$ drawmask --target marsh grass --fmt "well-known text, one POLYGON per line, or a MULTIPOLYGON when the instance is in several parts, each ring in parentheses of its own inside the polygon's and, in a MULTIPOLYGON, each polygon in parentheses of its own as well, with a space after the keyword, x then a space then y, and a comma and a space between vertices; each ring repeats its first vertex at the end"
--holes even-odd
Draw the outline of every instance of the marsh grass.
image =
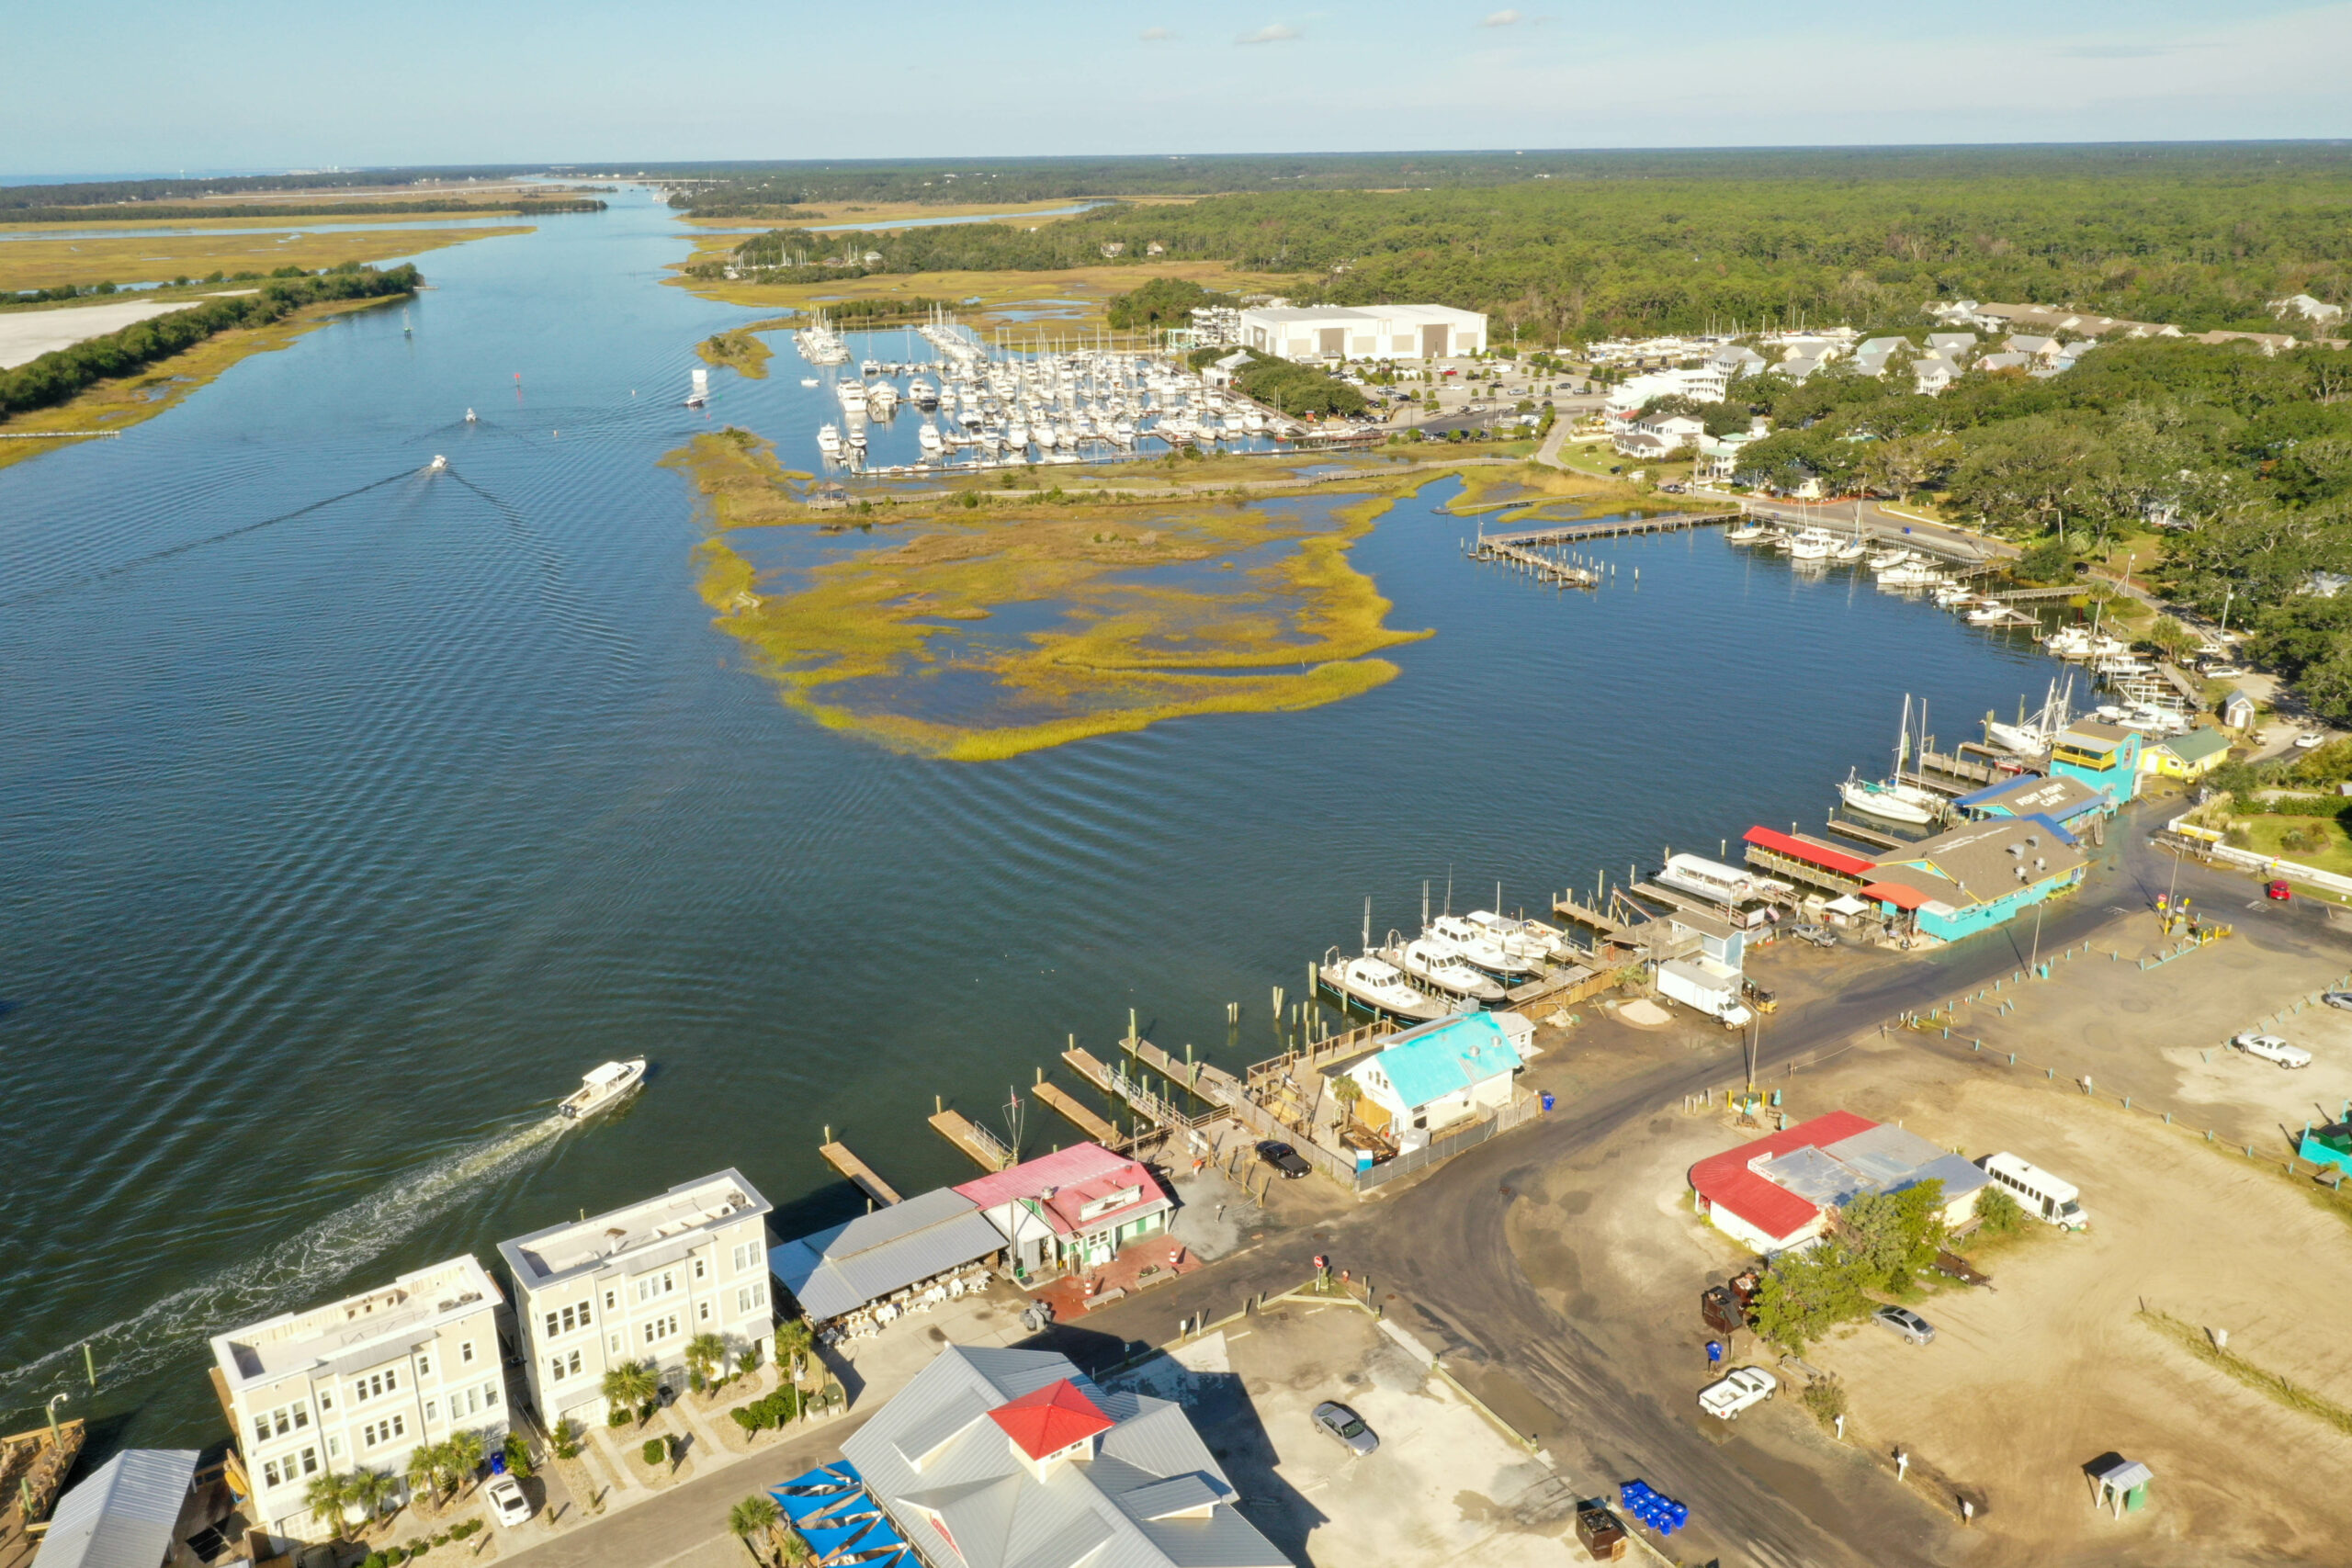
MULTIPOLYGON (((266 271, 290 264, 314 272, 347 262, 374 263, 480 240, 532 232, 536 225, 523 224, 476 229, 423 228, 321 233, 287 231, 287 220, 275 231, 210 231, 190 234, 162 233, 121 238, 11 240, 0 245, 0 289, 25 289, 108 282, 133 284, 224 271, 266 271)), ((250 288, 251 282, 207 285, 207 291, 250 288)))

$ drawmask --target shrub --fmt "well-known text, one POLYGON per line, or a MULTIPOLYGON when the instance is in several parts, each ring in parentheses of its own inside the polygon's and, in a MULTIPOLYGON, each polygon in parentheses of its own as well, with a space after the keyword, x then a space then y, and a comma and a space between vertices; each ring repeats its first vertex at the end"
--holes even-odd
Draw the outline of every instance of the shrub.
POLYGON ((527 1480, 534 1474, 534 1467, 528 1444, 519 1433, 510 1432, 505 1438, 502 1451, 507 1472, 519 1480, 527 1480))
POLYGON ((423 1556, 431 1549, 432 1542, 421 1538, 412 1540, 406 1543, 405 1551, 408 1557, 412 1559, 423 1556))
POLYGON ((659 1465, 664 1461, 668 1453, 668 1441, 666 1438, 656 1437, 646 1439, 641 1449, 641 1458, 648 1466, 659 1465))
POLYGON ((387 1568, 386 1559, 382 1551, 371 1551, 362 1562, 361 1568, 387 1568))
POLYGON ((756 1413, 756 1404, 735 1407, 728 1415, 748 1437, 761 1428, 762 1424, 756 1413))
POLYGON ((384 1548, 382 1551, 383 1560, 389 1568, 394 1568, 405 1562, 410 1554, 405 1548, 394 1544, 384 1548))
POLYGON ((2014 1234, 2023 1229, 2029 1221, 2024 1210, 2007 1190, 1998 1187, 1987 1187, 1980 1192, 1975 1209, 1980 1233, 1991 1238, 2014 1234))
POLYGON ((448 1532, 445 1531, 437 1534, 431 1539, 429 1546, 435 1549, 447 1545, 452 1538, 448 1532))
POLYGON ((1842 1383, 1833 1379, 1822 1379, 1809 1382, 1801 1395, 1804 1403, 1825 1428, 1833 1428, 1837 1418, 1847 1413, 1847 1397, 1842 1383))
POLYGON ((707 1380, 699 1368, 689 1369, 688 1385, 690 1393, 700 1393, 706 1391, 707 1380))
POLYGON ((552 1435, 555 1454, 560 1459, 570 1460, 578 1458, 581 1451, 582 1431, 575 1421, 567 1417, 560 1421, 552 1435))
POLYGON ((608 1427, 616 1428, 630 1425, 635 1416, 633 1412, 625 1406, 614 1405, 608 1409, 607 1419, 608 1427))

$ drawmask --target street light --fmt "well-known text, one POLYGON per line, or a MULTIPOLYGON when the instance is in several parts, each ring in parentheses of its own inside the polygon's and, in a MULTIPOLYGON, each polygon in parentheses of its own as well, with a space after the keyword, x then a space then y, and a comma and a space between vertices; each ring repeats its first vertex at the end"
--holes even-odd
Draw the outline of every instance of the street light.
POLYGON ((58 1404, 70 1399, 70 1393, 62 1392, 49 1399, 45 1411, 53 1446, 62 1448, 62 1438, 55 1413, 58 1404))

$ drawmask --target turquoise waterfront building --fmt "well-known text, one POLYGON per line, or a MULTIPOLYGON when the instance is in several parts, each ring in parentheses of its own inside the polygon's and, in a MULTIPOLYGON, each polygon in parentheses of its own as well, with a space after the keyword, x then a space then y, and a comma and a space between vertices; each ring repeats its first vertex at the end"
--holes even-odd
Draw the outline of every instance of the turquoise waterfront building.
POLYGON ((1996 818, 1963 826, 1894 852, 1878 862, 1860 896, 1874 901, 1898 930, 1906 917, 1916 932, 1942 941, 1954 941, 2004 924, 2030 908, 2081 884, 2087 864, 2074 837, 2048 817, 1996 818))
POLYGON ((2096 721, 2078 721, 2056 738, 2052 750, 2051 773, 2074 778, 2107 795, 2112 804, 2119 806, 2134 798, 2146 741, 2140 733, 2096 721))

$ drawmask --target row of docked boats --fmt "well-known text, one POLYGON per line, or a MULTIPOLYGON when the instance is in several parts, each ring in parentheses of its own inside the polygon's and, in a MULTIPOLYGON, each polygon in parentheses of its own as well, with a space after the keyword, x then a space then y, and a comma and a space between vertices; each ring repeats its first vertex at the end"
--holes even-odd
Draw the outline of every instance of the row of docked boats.
POLYGON ((1315 969, 1319 986, 1351 1003, 1408 1021, 1429 1021, 1504 1002, 1510 988, 1580 954, 1565 932, 1540 922, 1486 910, 1425 919, 1420 934, 1408 939, 1392 929, 1382 945, 1371 942, 1368 901, 1362 953, 1348 958, 1335 946, 1315 969))

